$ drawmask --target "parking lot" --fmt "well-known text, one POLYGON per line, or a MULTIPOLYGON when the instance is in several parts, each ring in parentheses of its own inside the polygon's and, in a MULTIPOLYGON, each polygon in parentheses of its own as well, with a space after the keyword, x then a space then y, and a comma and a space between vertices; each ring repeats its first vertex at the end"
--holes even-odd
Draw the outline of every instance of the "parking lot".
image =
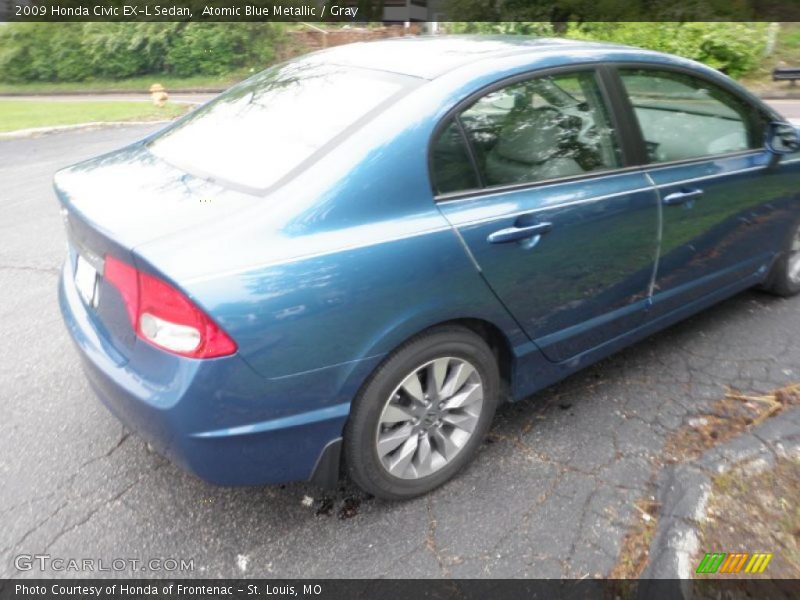
MULTIPOLYGON (((153 127, 132 126, 70 132, 0 142, 0 323, 0 385, 3 413, 0 447, 0 576, 42 576, 40 569, 17 572, 14 559, 21 554, 48 554, 52 557, 103 560, 107 566, 114 559, 173 559, 191 563, 177 572, 137 566, 138 575, 301 577, 579 577, 609 574, 617 559, 622 539, 636 513, 632 503, 645 495, 658 468, 657 458, 668 434, 723 396, 728 386, 747 391, 766 391, 800 379, 800 298, 784 300, 754 292, 745 293, 523 402, 503 408, 476 461, 454 481, 426 497, 404 503, 388 503, 368 498, 346 483, 332 494, 302 484, 244 489, 216 488, 193 478, 152 452, 119 424, 91 394, 57 309, 56 283, 66 244, 51 186, 52 174, 59 168, 142 137, 153 127)), ((800 118, 800 103, 784 102, 786 115, 800 118)), ((69 571, 66 576, 92 575, 69 571)))

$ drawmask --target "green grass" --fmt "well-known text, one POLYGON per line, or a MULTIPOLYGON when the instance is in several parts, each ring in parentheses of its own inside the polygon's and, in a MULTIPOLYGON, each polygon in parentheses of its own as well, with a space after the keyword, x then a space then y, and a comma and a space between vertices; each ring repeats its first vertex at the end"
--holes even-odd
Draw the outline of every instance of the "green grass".
POLYGON ((252 72, 248 69, 227 74, 223 76, 208 76, 178 77, 159 75, 151 75, 119 80, 92 80, 80 82, 60 82, 0 83, 0 94, 37 94, 103 92, 127 92, 148 93, 149 87, 155 83, 160 83, 170 92, 181 90, 213 90, 224 89, 248 77, 252 72))
POLYGON ((148 102, 102 101, 30 101, 0 100, 0 133, 30 128, 75 124, 91 122, 135 121, 165 120, 175 118, 190 108, 188 105, 169 103, 161 109, 148 102))

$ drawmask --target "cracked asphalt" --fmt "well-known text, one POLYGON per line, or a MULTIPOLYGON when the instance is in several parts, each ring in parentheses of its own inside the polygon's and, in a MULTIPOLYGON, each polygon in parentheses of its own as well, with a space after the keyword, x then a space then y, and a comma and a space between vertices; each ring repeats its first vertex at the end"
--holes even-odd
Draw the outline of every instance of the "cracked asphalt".
POLYGON ((624 534, 635 515, 634 501, 650 492, 666 436, 723 396, 727 386, 760 393, 800 380, 800 299, 786 300, 748 291, 522 402, 503 407, 476 461, 454 481, 426 497, 403 503, 388 503, 364 497, 350 483, 327 495, 305 484, 237 489, 212 487, 184 473, 148 449, 139 438, 128 433, 91 394, 57 309, 56 283, 66 244, 50 182, 56 169, 143 136, 149 127, 126 127, 66 133, 0 142, 0 327, 0 385, 3 409, 0 442, 0 577, 81 574, 15 570, 14 556, 43 553, 67 559, 162 558, 194 559, 194 571, 173 573, 143 571, 132 575, 309 577, 580 577, 607 574, 615 564, 624 534))

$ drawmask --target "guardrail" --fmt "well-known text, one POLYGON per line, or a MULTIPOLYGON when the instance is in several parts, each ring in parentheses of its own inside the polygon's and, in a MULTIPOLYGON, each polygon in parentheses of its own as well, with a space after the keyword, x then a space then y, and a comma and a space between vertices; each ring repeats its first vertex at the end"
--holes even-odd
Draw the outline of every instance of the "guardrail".
POLYGON ((781 67, 773 70, 772 77, 773 81, 790 81, 791 86, 795 85, 797 80, 800 80, 800 68, 785 68, 781 67))

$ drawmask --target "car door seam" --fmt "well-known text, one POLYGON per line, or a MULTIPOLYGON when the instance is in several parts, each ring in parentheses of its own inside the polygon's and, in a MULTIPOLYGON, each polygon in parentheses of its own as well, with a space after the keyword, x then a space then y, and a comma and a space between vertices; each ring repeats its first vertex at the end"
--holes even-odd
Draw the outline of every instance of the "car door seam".
MULTIPOLYGON (((466 243, 457 227, 450 224, 452 230, 456 236, 465 252, 473 265, 477 272, 482 274, 482 270, 474 255, 466 243)), ((446 219, 445 215, 442 216, 446 219)))
POLYGON ((653 190, 656 195, 658 211, 657 212, 657 234, 655 258, 651 279, 648 291, 648 298, 651 304, 654 297, 655 288, 661 256, 661 251, 663 236, 663 213, 662 196, 659 188, 656 184, 649 172, 644 172, 645 177, 649 180, 653 187, 653 190))
POLYGON ((491 294, 510 318, 516 325, 525 337, 540 350, 533 339, 528 334, 520 321, 510 308, 503 300, 488 280, 480 265, 462 235, 459 229, 437 205, 437 208, 442 216, 449 225, 451 229, 462 246, 468 258, 477 271, 478 276, 491 294))

